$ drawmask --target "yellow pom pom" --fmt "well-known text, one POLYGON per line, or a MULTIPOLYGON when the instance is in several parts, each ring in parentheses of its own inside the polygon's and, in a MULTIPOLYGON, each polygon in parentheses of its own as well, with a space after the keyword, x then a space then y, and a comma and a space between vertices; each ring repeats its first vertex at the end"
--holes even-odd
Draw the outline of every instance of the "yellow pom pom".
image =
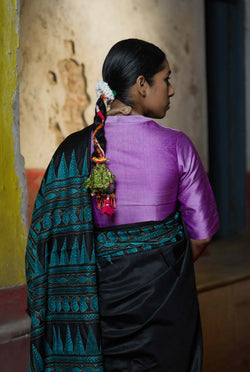
POLYGON ((103 157, 97 158, 98 157, 95 157, 91 158, 92 161, 96 163, 103 163, 107 161, 108 159, 103 157))

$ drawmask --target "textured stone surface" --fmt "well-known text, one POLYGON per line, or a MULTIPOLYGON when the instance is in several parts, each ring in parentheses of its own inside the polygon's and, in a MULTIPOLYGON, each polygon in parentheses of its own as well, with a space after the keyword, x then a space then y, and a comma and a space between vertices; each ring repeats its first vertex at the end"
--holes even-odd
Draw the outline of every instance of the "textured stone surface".
POLYGON ((206 167, 207 165, 207 131, 205 67, 204 4, 198 0, 181 1, 163 0, 131 0, 123 1, 111 0, 107 1, 67 0, 21 0, 21 33, 20 78, 21 98, 20 102, 21 114, 21 150, 25 158, 26 168, 45 168, 58 143, 70 132, 92 122, 96 98, 94 87, 101 74, 102 63, 108 51, 113 44, 121 39, 132 37, 142 38, 158 45, 166 52, 173 74, 172 80, 176 93, 166 118, 159 122, 164 125, 182 130, 192 138, 206 167), (80 66, 84 66, 82 76, 80 70, 80 66), (74 78, 70 75, 74 69, 74 78), (74 93, 69 90, 73 87, 74 93), (81 121, 82 111, 84 116, 81 121))

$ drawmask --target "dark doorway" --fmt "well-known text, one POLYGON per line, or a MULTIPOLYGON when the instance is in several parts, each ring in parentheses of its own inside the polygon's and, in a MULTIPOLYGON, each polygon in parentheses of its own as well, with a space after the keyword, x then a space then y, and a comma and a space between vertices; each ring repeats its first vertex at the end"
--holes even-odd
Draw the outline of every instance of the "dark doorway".
POLYGON ((214 190, 220 215, 221 225, 219 236, 228 237, 246 227, 246 183, 245 112, 244 49, 244 0, 206 0, 206 32, 207 66, 208 106, 209 138, 209 169, 212 186, 214 190))

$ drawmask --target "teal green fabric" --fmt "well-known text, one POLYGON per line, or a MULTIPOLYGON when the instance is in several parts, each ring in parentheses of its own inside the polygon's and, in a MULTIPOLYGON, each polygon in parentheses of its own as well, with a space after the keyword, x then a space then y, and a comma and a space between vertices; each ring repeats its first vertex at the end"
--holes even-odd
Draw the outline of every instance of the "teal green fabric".
POLYGON ((89 174, 91 164, 89 159, 91 126, 70 136, 60 145, 52 159, 43 179, 35 204, 27 245, 26 256, 26 270, 28 301, 28 312, 31 318, 30 353, 30 372, 103 372, 103 366, 100 333, 99 313, 96 276, 96 264, 91 203, 91 198, 88 190, 82 186, 89 174))
POLYGON ((95 241, 97 261, 98 266, 98 257, 105 257, 112 264, 112 257, 123 256, 146 251, 158 248, 164 247, 171 243, 175 243, 183 239, 184 233, 184 228, 181 222, 181 215, 179 211, 177 211, 161 222, 158 221, 141 223, 104 228, 95 229, 95 241))

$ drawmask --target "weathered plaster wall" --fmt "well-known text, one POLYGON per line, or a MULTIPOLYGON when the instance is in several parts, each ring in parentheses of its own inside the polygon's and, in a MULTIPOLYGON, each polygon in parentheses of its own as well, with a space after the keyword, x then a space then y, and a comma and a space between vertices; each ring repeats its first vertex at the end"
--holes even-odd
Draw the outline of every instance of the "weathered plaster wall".
POLYGON ((0 5, 0 43, 1 47, 0 60, 0 113, 1 117, 0 144, 0 287, 5 287, 20 284, 25 282, 24 268, 24 257, 26 237, 26 232, 25 228, 26 220, 26 204, 27 200, 25 192, 26 183, 24 173, 24 166, 23 159, 20 155, 19 145, 18 100, 18 78, 19 56, 18 52, 19 44, 19 1, 13 0, 1 0, 0 5))
POLYGON ((245 70, 246 92, 246 125, 246 132, 247 136, 246 141, 247 165, 247 172, 250 172, 250 104, 249 106, 250 98, 250 68, 249 70, 250 62, 250 2, 247 0, 245 0, 245 70))
POLYGON ((204 3, 199 0, 101 0, 42 0, 21 0, 21 59, 20 63, 21 115, 21 151, 24 156, 27 168, 42 168, 46 167, 57 144, 70 132, 92 122, 95 102, 96 98, 94 88, 97 81, 101 76, 102 63, 110 47, 120 39, 131 37, 141 38, 159 45, 167 54, 173 73, 172 80, 176 93, 167 116, 161 123, 184 131, 191 137, 197 147, 203 161, 207 166, 207 124, 204 45, 204 3))

